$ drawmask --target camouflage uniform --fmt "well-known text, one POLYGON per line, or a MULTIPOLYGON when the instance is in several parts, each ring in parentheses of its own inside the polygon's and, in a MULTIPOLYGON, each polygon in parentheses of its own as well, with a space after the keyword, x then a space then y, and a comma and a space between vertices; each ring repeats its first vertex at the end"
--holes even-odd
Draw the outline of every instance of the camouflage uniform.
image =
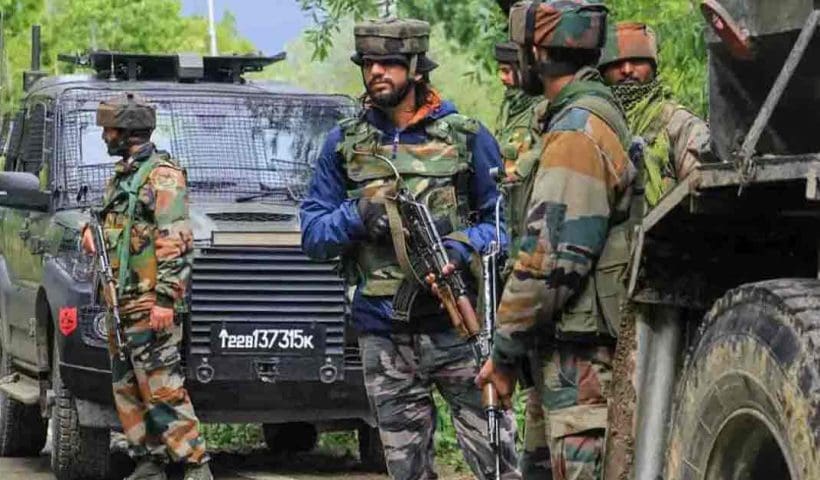
MULTIPOLYGON (((639 85, 630 84, 612 85, 613 91, 626 110, 628 123, 633 134, 642 138, 646 145, 639 170, 640 184, 644 186, 646 203, 650 207, 655 206, 665 193, 690 174, 701 162, 700 153, 709 141, 709 132, 707 124, 684 107, 673 100, 658 77, 639 85)), ((622 22, 608 30, 607 43, 598 67, 602 72, 614 64, 631 59, 650 60, 657 70, 657 45, 655 33, 649 26, 634 22, 622 22)))
MULTIPOLYGON (((501 300, 493 357, 498 366, 512 370, 528 359, 539 380, 554 479, 601 479, 603 459, 603 443, 607 420, 607 398, 611 376, 611 361, 619 306, 611 288, 627 268, 628 254, 622 222, 627 218, 630 198, 629 187, 636 173, 626 153, 631 139, 622 110, 593 67, 582 67, 550 102, 545 131, 541 140, 543 147, 526 209, 526 231, 501 300), (551 344, 545 355, 538 345, 551 344)), ((510 12, 510 37, 523 48, 576 48, 593 52, 603 44, 606 9, 601 3, 588 0, 544 2, 518 2, 510 12), (529 24, 535 30, 525 34, 529 24)), ((567 69, 548 60, 539 66, 544 69, 567 69)))
MULTIPOLYGON (((192 404, 185 388, 179 346, 182 339, 182 327, 178 315, 172 328, 155 332, 149 325, 150 310, 155 305, 172 308, 179 312, 186 310, 185 298, 191 274, 193 238, 188 213, 185 173, 167 153, 157 151, 152 143, 146 143, 135 153, 116 164, 114 177, 108 182, 104 198, 104 233, 119 296, 119 305, 127 348, 125 362, 118 357, 113 325, 109 325, 109 334, 114 400, 132 455, 140 460, 148 458, 157 463, 165 463, 169 460, 191 464, 205 464, 208 459, 192 404)), ((126 103, 137 104, 137 108, 149 108, 138 100, 131 97, 102 104, 98 113, 98 125, 120 127, 113 114, 126 103)))
MULTIPOLYGON (((507 205, 506 216, 510 239, 510 260, 517 253, 520 240, 525 228, 524 217, 529 189, 540 154, 540 124, 545 114, 548 103, 543 96, 529 95, 516 86, 506 88, 497 123, 496 137, 500 144, 506 175, 503 184, 507 205)), ((544 480, 552 478, 540 389, 528 385, 522 393, 525 398, 525 431, 523 437, 523 449, 519 462, 522 478, 544 480)), ((517 44, 513 42, 496 43, 495 56, 497 62, 511 65, 518 80, 520 76, 517 44)), ((513 269, 511 260, 504 266, 503 277, 507 278, 513 269)))
MULTIPOLYGON (((494 204, 497 192, 488 170, 500 166, 500 155, 493 137, 479 123, 460 114, 431 88, 409 124, 400 130, 383 110, 367 98, 361 116, 344 120, 329 134, 317 164, 307 198, 301 206, 303 250, 314 259, 343 258, 350 283, 356 287, 351 308, 353 322, 360 333, 359 339, 367 392, 377 419, 390 477, 403 480, 435 479, 433 437, 437 419, 432 387, 436 387, 451 409, 457 440, 473 473, 482 480, 492 478, 495 462, 487 438, 487 420, 474 379, 477 370, 470 345, 455 332, 449 320, 430 293, 422 289, 414 303, 409 323, 393 320, 393 298, 406 275, 395 255, 395 239, 375 238, 366 228, 360 204, 378 202, 380 193, 394 183, 394 174, 381 158, 389 159, 418 200, 428 205, 451 258, 466 268, 485 250, 494 234, 494 204)), ((351 60, 360 65, 366 60, 402 62, 410 72, 427 73, 436 65, 425 56, 430 25, 417 20, 388 20, 356 24, 356 53, 351 60)), ((514 418, 508 413, 502 421, 502 471, 504 479, 517 479, 514 418)))

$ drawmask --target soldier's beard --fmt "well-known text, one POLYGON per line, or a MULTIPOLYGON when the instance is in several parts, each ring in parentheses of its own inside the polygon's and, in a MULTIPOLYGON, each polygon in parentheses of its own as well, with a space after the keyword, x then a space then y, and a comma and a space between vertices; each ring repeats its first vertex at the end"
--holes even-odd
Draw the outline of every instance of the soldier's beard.
POLYGON ((106 141, 107 153, 111 156, 120 156, 124 158, 128 156, 129 152, 129 144, 127 138, 120 138, 110 141, 106 141))
POLYGON ((372 86, 373 82, 369 85, 366 88, 368 96, 373 103, 380 108, 394 108, 400 104, 407 95, 412 85, 412 82, 406 82, 400 89, 396 89, 394 84, 388 80, 378 80, 381 82, 387 82, 393 87, 389 92, 379 93, 375 92, 372 86))

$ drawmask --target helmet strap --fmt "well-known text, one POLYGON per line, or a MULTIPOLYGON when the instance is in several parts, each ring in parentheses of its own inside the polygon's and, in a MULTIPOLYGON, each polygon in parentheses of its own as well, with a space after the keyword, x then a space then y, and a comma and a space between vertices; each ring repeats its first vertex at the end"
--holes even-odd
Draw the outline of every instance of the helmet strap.
POLYGON ((541 0, 535 0, 531 4, 527 11, 526 19, 525 38, 525 43, 518 51, 520 70, 520 83, 521 89, 530 95, 542 95, 544 92, 544 87, 533 51, 534 41, 536 12, 541 3, 541 0))
POLYGON ((408 71, 408 83, 415 81, 415 76, 417 72, 418 60, 418 54, 414 54, 410 55, 410 59, 408 71))
POLYGON ((549 61, 545 61, 539 62, 538 67, 541 75, 553 77, 575 74, 579 69, 578 65, 570 62, 560 62, 547 60, 549 61))

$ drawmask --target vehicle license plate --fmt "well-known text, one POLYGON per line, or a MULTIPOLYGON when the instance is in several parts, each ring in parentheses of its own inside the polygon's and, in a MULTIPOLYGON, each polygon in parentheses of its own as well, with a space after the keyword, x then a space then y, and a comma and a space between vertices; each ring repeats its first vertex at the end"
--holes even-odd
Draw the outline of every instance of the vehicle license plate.
POLYGON ((211 348, 214 353, 223 354, 282 354, 298 356, 308 356, 318 353, 323 354, 325 345, 325 330, 323 325, 285 324, 217 324, 212 326, 211 333, 211 348))

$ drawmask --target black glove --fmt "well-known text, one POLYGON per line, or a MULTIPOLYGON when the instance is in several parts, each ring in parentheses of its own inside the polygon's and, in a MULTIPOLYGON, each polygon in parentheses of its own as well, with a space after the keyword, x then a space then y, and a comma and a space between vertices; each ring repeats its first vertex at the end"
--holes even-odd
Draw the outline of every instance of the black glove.
POLYGON ((358 201, 357 206, 359 214, 363 221, 369 239, 374 242, 380 242, 389 238, 390 230, 389 221, 384 204, 372 202, 369 198, 362 197, 358 201))
POLYGON ((445 250, 448 257, 449 263, 453 264, 456 270, 462 270, 463 266, 461 260, 461 255, 460 251, 455 248, 451 246, 445 245, 445 250))

